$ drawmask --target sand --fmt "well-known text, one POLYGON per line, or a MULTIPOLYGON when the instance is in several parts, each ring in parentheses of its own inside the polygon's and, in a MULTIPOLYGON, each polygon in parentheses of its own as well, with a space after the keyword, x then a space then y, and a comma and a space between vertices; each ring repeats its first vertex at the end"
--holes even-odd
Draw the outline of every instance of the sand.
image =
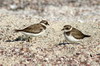
POLYGON ((45 11, 41 14, 39 14, 33 10, 24 10, 14 11, 3 9, 5 8, 0 9, 0 65, 7 66, 47 66, 82 66, 80 65, 87 66, 100 66, 100 6, 92 7, 77 7, 63 6, 59 7, 55 6, 49 6, 51 5, 47 6, 46 5, 45 11), (33 37, 31 42, 24 41, 18 40, 20 41, 13 41, 14 40, 20 36, 24 35, 23 34, 14 32, 14 29, 22 29, 28 26, 33 24, 38 23, 42 20, 44 20, 44 19, 48 21, 50 25, 47 30, 45 34, 41 36, 37 37, 33 37), (89 38, 85 38, 82 40, 81 40, 80 44, 74 44, 58 45, 58 44, 63 42, 65 39, 61 30, 62 29, 64 25, 71 25, 76 28, 80 30, 85 34, 91 35, 91 37, 89 38), (12 40, 13 42, 11 42, 12 40))

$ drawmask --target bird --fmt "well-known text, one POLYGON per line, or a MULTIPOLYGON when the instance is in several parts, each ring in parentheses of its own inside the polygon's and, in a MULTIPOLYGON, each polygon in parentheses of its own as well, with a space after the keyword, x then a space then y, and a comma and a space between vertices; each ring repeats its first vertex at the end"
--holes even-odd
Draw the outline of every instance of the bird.
POLYGON ((37 23, 29 26, 23 29, 15 29, 15 32, 21 32, 25 35, 29 37, 34 37, 39 36, 45 33, 46 30, 48 25, 49 25, 48 21, 44 20, 43 20, 41 21, 39 22, 41 23, 37 23))
POLYGON ((87 35, 83 33, 79 30, 75 28, 70 25, 64 25, 62 30, 60 30, 64 32, 63 33, 65 37, 65 40, 66 38, 69 42, 74 43, 76 43, 80 41, 82 39, 86 37, 90 37, 90 35, 87 35))

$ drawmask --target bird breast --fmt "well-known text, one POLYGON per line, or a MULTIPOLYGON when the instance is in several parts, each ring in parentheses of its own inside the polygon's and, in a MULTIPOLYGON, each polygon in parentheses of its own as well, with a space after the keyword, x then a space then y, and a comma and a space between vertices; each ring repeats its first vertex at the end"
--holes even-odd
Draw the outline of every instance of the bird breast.
POLYGON ((69 41, 74 42, 78 42, 79 40, 75 38, 71 35, 68 35, 64 34, 66 39, 69 41))
POLYGON ((34 37, 39 36, 45 33, 45 30, 44 30, 39 33, 34 33, 36 34, 33 33, 23 32, 23 34, 34 37))

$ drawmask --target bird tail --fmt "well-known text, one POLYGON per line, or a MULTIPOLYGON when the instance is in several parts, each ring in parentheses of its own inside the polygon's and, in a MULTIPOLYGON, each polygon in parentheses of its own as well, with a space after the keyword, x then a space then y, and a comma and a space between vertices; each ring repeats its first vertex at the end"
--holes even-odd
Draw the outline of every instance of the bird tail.
POLYGON ((83 35, 86 37, 92 37, 89 35, 83 35))
POLYGON ((16 29, 13 31, 18 32, 23 31, 21 30, 16 29))

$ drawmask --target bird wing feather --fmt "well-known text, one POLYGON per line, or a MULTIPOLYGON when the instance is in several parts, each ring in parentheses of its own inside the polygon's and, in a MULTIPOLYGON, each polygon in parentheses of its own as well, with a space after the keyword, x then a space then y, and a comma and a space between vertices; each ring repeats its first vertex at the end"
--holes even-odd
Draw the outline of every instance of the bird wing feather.
POLYGON ((43 29, 42 25, 40 24, 36 24, 32 25, 22 30, 25 32, 34 33, 40 33, 43 29))
POLYGON ((84 38, 84 34, 80 31, 77 29, 73 28, 71 32, 71 35, 75 37, 76 39, 80 39, 84 38))

